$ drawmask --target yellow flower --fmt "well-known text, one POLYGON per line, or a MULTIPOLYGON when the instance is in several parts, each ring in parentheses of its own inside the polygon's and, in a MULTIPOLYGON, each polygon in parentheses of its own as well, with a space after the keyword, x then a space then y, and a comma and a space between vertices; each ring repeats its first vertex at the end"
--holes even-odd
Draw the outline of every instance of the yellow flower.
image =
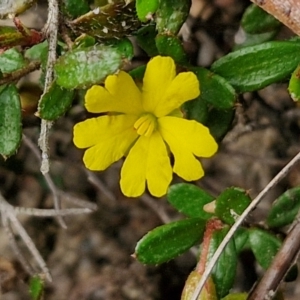
POLYGON ((172 179, 173 172, 188 181, 197 180, 203 176, 204 172, 200 163, 195 157, 211 157, 217 150, 217 144, 209 132, 208 128, 196 121, 183 119, 179 109, 184 102, 195 98, 200 94, 199 83, 194 73, 190 72, 184 72, 176 75, 175 62, 169 57, 156 56, 148 63, 146 69, 141 90, 136 85, 132 78, 127 73, 122 71, 115 75, 109 75, 105 81, 105 87, 95 85, 88 90, 85 97, 85 105, 87 110, 92 113, 108 113, 110 114, 86 120, 75 125, 74 130, 74 144, 79 148, 88 148, 85 152, 83 159, 86 167, 91 170, 104 170, 113 163, 125 156, 125 160, 121 170, 120 187, 125 196, 138 197, 144 192, 147 184, 148 189, 153 196, 160 197, 165 194, 172 179), (174 166, 171 165, 170 152, 174 155, 174 166))

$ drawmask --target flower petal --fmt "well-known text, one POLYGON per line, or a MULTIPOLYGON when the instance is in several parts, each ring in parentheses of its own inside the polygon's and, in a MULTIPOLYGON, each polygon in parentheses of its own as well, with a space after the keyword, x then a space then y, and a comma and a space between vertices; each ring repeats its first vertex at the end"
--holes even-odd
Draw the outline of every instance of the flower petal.
POLYGON ((82 148, 90 147, 84 154, 83 160, 87 168, 91 170, 103 170, 126 154, 129 148, 134 142, 137 139, 138 135, 134 129, 133 125, 137 118, 136 116, 128 115, 118 115, 116 116, 105 116, 89 119, 83 122, 76 124, 74 128, 74 143, 77 147, 82 148))
POLYGON ((161 136, 157 131, 149 137, 141 136, 130 151, 125 161, 121 171, 121 180, 120 182, 122 191, 126 196, 133 197, 139 197, 145 190, 145 185, 146 181, 149 190, 151 194, 157 197, 160 197, 166 194, 168 187, 172 179, 172 169, 170 163, 170 159, 167 152, 166 146, 161 136))
POLYGON ((209 157, 213 155, 217 150, 217 144, 209 132, 208 128, 198 122, 174 117, 167 116, 158 119, 160 133, 169 146, 171 151, 174 154, 175 162, 173 169, 179 176, 189 181, 198 179, 203 176, 204 172, 200 163, 194 156, 209 157))
POLYGON ((168 57, 157 56, 151 59, 147 65, 143 81, 143 106, 145 111, 150 112, 154 112, 154 111, 164 95, 167 87, 169 86, 176 75, 175 64, 172 58, 168 57))
POLYGON ((158 117, 167 115, 187 101, 194 99, 200 95, 199 82, 196 76, 193 72, 184 72, 177 75, 167 88, 166 92, 159 103, 155 109, 154 114, 158 117))
POLYGON ((117 74, 108 76, 105 82, 105 88, 101 86, 96 85, 91 87, 87 92, 85 96, 85 105, 88 111, 93 113, 108 112, 116 112, 130 114, 140 114, 142 111, 141 93, 130 75, 122 71, 117 74))

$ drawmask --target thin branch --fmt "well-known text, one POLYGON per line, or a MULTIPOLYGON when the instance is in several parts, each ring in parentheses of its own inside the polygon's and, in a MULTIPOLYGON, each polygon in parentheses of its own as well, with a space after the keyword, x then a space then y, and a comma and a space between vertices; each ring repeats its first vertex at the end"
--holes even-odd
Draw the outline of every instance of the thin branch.
POLYGON ((300 246, 300 225, 299 214, 296 219, 296 223, 290 231, 285 240, 282 246, 278 252, 273 260, 271 265, 265 273, 263 277, 258 284, 251 292, 247 299, 250 300, 262 300, 266 299, 266 295, 270 295, 270 299, 272 299, 271 295, 275 295, 275 293, 284 277, 295 261, 299 252, 300 246))
POLYGON ((145 194, 140 197, 140 198, 143 203, 144 203, 154 211, 164 224, 170 223, 172 220, 168 215, 163 207, 159 204, 157 200, 153 199, 153 198, 146 194, 145 194))
POLYGON ((5 210, 3 211, 1 211, 2 223, 4 229, 9 241, 11 247, 19 261, 23 267, 23 268, 28 274, 32 275, 36 274, 34 270, 27 260, 18 246, 16 241, 15 236, 12 230, 7 217, 3 212, 5 212, 5 210))
POLYGON ((40 217, 48 217, 65 216, 81 214, 86 213, 91 213, 92 211, 91 209, 87 208, 71 208, 58 210, 54 209, 39 209, 35 208, 19 207, 13 207, 14 210, 16 215, 19 214, 40 217))
POLYGON ((298 35, 300 35, 300 6, 298 0, 250 0, 254 3, 259 6, 270 14, 272 15, 298 35))
POLYGON ((4 77, 0 79, 0 85, 6 84, 14 81, 18 80, 24 76, 40 68, 41 62, 39 61, 33 61, 31 62, 23 68, 8 74, 3 76, 4 77))
POLYGON ((102 193, 108 198, 111 202, 116 203, 117 200, 115 196, 95 174, 95 173, 92 172, 83 167, 83 169, 87 175, 87 180, 92 184, 102 193))
POLYGON ((78 197, 71 195, 70 194, 63 191, 58 190, 58 191, 60 198, 64 198, 64 200, 71 203, 81 207, 87 208, 93 211, 96 211, 98 208, 97 204, 93 203, 89 201, 84 200, 78 197))
MULTIPOLYGON (((49 174, 50 173, 43 173, 42 171, 42 173, 49 188, 51 192, 53 197, 53 201, 55 209, 58 211, 60 210, 60 200, 58 192, 56 187, 52 179, 49 174)), ((42 161, 41 155, 36 146, 24 133, 22 137, 25 144, 33 153, 39 161, 42 161)), ((66 229, 67 227, 61 215, 57 214, 57 220, 62 227, 66 229)))
MULTIPOLYGON (((54 64, 56 60, 56 53, 57 39, 59 23, 59 11, 58 0, 48 0, 48 15, 47 22, 45 28, 46 35, 48 36, 48 42, 49 46, 48 55, 45 78, 44 92, 40 99, 42 99, 43 95, 47 92, 53 80, 53 70, 54 64)), ((45 174, 49 172, 49 161, 48 146, 49 132, 53 122, 47 121, 42 119, 41 126, 41 131, 39 141, 39 146, 42 152, 41 173, 45 174)))
POLYGON ((14 210, 14 208, 5 200, 1 194, 0 195, 0 202, 2 217, 5 213, 5 218, 8 218, 14 227, 18 234, 22 239, 24 243, 33 256, 37 263, 48 280, 51 282, 52 280, 49 270, 47 267, 46 263, 37 249, 35 245, 30 237, 22 225, 16 217, 14 210))
POLYGON ((197 300, 206 281, 210 275, 216 263, 220 256, 223 252, 226 246, 235 233, 236 231, 245 219, 258 204, 267 193, 276 185, 277 185, 280 180, 286 176, 289 171, 300 159, 300 152, 272 179, 269 183, 260 193, 250 204, 240 217, 238 218, 236 222, 231 228, 221 243, 208 264, 204 273, 201 279, 198 283, 194 292, 190 300, 197 300))

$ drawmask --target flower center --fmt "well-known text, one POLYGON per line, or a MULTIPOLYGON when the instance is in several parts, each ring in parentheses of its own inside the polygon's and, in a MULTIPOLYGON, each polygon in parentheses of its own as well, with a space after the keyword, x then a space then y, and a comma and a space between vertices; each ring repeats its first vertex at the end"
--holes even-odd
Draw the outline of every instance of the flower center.
POLYGON ((152 132, 156 130, 157 126, 157 119, 154 115, 150 113, 145 113, 147 114, 143 114, 134 124, 134 127, 139 135, 143 135, 147 137, 151 136, 152 132))

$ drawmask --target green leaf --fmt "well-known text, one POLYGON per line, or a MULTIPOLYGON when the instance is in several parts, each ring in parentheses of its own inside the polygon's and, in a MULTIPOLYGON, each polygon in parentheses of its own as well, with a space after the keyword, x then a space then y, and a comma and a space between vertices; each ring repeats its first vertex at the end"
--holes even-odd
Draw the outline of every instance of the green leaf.
POLYGON ((234 109, 226 109, 228 110, 220 109, 216 109, 214 108, 209 111, 206 121, 204 123, 210 130, 210 132, 216 140, 220 141, 225 135, 231 127, 233 119, 234 119, 235 111, 234 109))
POLYGON ((223 191, 216 199, 216 207, 215 212, 216 216, 224 222, 230 225, 234 224, 236 219, 240 216, 247 207, 250 204, 251 200, 246 191, 235 187, 231 187, 223 191))
POLYGON ((57 84, 67 89, 82 88, 86 88, 94 84, 100 83, 102 81, 109 75, 114 73, 119 70, 122 64, 122 57, 118 50, 109 46, 99 45, 101 46, 95 46, 84 49, 76 49, 60 57, 57 61, 54 67, 57 78, 57 84))
MULTIPOLYGON (((238 258, 236 250, 234 241, 230 240, 220 257, 215 266, 212 272, 212 277, 215 284, 217 293, 220 299, 228 294, 234 283, 238 258)), ((227 227, 220 230, 214 232, 210 243, 208 259, 209 261, 213 255, 224 238, 228 231, 227 227)))
POLYGON ((62 3, 62 12, 66 14, 72 18, 75 18, 80 16, 88 12, 90 9, 88 2, 89 1, 83 0, 79 0, 81 1, 75 0, 63 0, 62 3))
POLYGON ((157 34, 156 28, 154 24, 149 24, 139 29, 136 35, 137 41, 140 47, 146 52, 148 56, 152 57, 157 55, 159 54, 155 43, 155 38, 157 34))
POLYGON ((296 187, 288 190, 284 193, 278 198, 273 203, 270 211, 266 221, 269 227, 274 228, 278 227, 282 227, 292 223, 295 219, 300 208, 300 187, 296 187))
POLYGON ((118 1, 114 1, 102 7, 97 7, 93 10, 84 15, 81 16, 76 19, 69 22, 68 24, 76 34, 80 35, 83 33, 85 33, 96 38, 96 39, 103 40, 115 38, 122 38, 131 35, 139 28, 140 28, 141 24, 136 15, 135 5, 134 1, 127 1, 127 5, 124 0, 120 0, 118 1))
POLYGON ((136 9, 138 17, 142 22, 145 22, 150 20, 156 11, 159 5, 159 0, 136 0, 136 9))
POLYGON ((258 34, 253 34, 245 33, 243 40, 237 43, 234 47, 234 51, 235 51, 242 48, 256 45, 261 44, 265 42, 273 40, 277 33, 277 31, 269 31, 271 32, 267 32, 258 34))
POLYGON ((111 46, 121 54, 121 57, 127 60, 131 60, 133 58, 134 54, 134 50, 132 42, 127 38, 126 37, 124 38, 118 39, 114 39, 107 42, 106 45, 111 46))
POLYGON ((288 90, 292 99, 295 101, 299 101, 300 99, 300 64, 294 71, 292 74, 291 78, 289 82, 288 90))
POLYGON ((260 264, 262 268, 267 269, 270 265, 272 261, 279 249, 281 245, 281 241, 275 236, 263 230, 255 228, 249 230, 249 240, 250 246, 258 263, 260 264))
POLYGON ((212 214, 208 213, 203 210, 203 206, 208 203, 214 200, 214 197, 198 187, 192 184, 185 183, 173 184, 168 190, 167 195, 168 201, 180 212, 184 214, 189 217, 198 217, 204 219, 202 220, 207 220, 213 216, 212 214))
POLYGON ((234 240, 237 253, 239 253, 248 245, 248 241, 249 235, 248 230, 240 226, 234 235, 234 240))
POLYGON ((62 86, 57 85, 55 81, 54 81, 51 86, 49 90, 43 95, 39 103, 38 116, 43 119, 51 121, 55 120, 64 114, 71 105, 74 98, 74 94, 75 94, 74 90, 70 90, 60 87, 62 86))
POLYGON ((130 71, 129 72, 130 76, 135 80, 140 81, 142 81, 145 73, 146 67, 146 65, 142 65, 130 71))
POLYGON ((239 92, 244 92, 258 90, 272 83, 274 83, 287 78, 294 70, 300 62, 300 43, 287 41, 273 41, 262 44, 244 48, 228 54, 215 62, 212 66, 212 71, 222 76, 239 92))
POLYGON ((180 29, 187 18, 190 10, 191 2, 190 0, 180 0, 182 1, 174 0, 165 0, 161 1, 155 15, 155 19, 157 27, 158 33, 164 33, 175 36, 177 35, 180 29))
POLYGON ((182 64, 186 64, 188 61, 187 56, 184 50, 181 40, 176 36, 171 36, 167 34, 158 34, 155 39, 156 46, 158 50, 160 55, 172 57, 175 62, 182 64))
POLYGON ((31 277, 29 285, 29 292, 32 300, 42 300, 44 289, 44 281, 40 276, 36 275, 36 276, 31 277))
POLYGON ((198 101, 203 101, 217 109, 226 109, 231 108, 235 105, 237 98, 234 88, 229 84, 227 80, 218 75, 213 73, 205 68, 198 67, 194 67, 189 69, 195 73, 200 83, 200 87, 201 93, 197 100, 198 101))
POLYGON ((31 47, 32 48, 27 49, 25 53, 25 57, 29 59, 30 60, 37 60, 41 61, 43 57, 44 55, 45 57, 45 52, 48 53, 48 42, 46 41, 43 42, 38 44, 31 47))
POLYGON ((183 109, 187 118, 193 120, 195 120, 203 124, 206 124, 208 118, 209 112, 209 105, 205 102, 207 101, 201 101, 199 96, 198 98, 194 99, 195 100, 188 101, 183 104, 183 109))
POLYGON ((93 46, 96 44, 96 39, 93 37, 86 34, 83 34, 77 38, 74 42, 73 49, 85 48, 93 46))
POLYGON ((11 155, 15 153, 21 141, 21 133, 22 129, 21 122, 21 108, 19 94, 17 88, 13 84, 5 86, 6 87, 1 90, 0 95, 0 150, 0 154, 6 157, 11 155))
POLYGON ((160 226, 149 232, 138 242, 135 251, 136 258, 141 262, 145 264, 160 264, 174 258, 183 253, 202 239, 205 227, 205 221, 200 218, 190 218, 192 219, 181 220, 160 226))
POLYGON ((242 26, 244 30, 248 33, 253 34, 257 34, 261 33, 270 32, 278 29, 281 24, 278 20, 259 7, 253 4, 246 9, 246 10, 242 18, 241 23, 242 26))
POLYGON ((2 54, 0 56, 0 69, 2 73, 9 73, 17 70, 22 68, 26 66, 26 62, 24 59, 24 58, 20 52, 14 48, 13 48, 6 51, 2 54))

